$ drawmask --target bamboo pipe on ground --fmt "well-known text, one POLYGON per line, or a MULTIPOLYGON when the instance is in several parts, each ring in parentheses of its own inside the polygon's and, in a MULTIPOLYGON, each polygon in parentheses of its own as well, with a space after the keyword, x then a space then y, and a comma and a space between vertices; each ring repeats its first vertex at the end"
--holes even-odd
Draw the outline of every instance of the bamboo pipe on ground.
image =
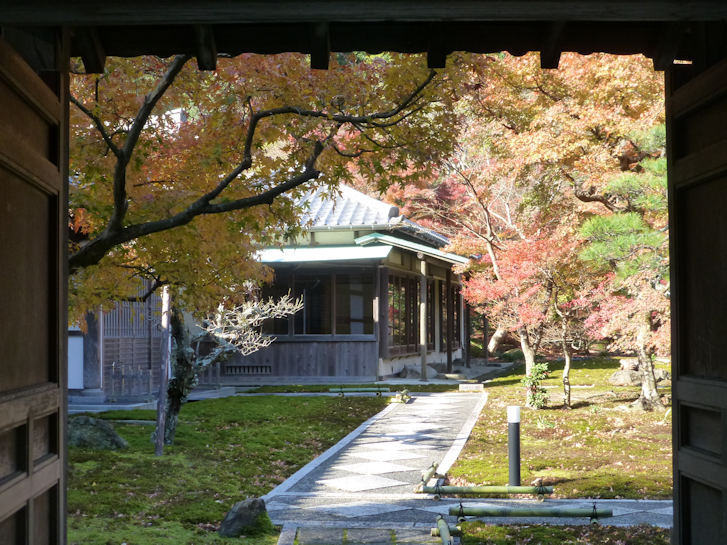
POLYGON ((450 545, 454 542, 450 534, 448 524, 440 514, 437 519, 437 528, 439 532, 439 536, 442 542, 442 545, 450 545))
POLYGON ((421 492, 433 494, 528 494, 533 494, 537 495, 552 494, 554 489, 552 486, 474 486, 470 487, 445 485, 436 487, 426 486, 422 487, 421 492))
POLYGON ((531 507, 527 508, 495 507, 470 507, 454 506, 449 509, 449 515, 485 517, 562 517, 566 518, 573 517, 585 517, 593 519, 607 518, 613 516, 613 511, 610 509, 584 508, 531 507))

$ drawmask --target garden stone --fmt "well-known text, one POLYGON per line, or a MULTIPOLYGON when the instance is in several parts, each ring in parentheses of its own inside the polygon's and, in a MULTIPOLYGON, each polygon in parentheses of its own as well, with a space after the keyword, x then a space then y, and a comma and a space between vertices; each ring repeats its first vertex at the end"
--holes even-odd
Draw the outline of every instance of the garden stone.
POLYGON ((641 377, 639 372, 632 370, 621 369, 614 372, 608 380, 609 383, 615 386, 636 386, 641 385, 641 377))
POLYGON ((638 359, 632 358, 624 358, 619 360, 620 365, 620 369, 623 370, 636 371, 639 366, 638 359))
POLYGON ((404 378, 419 378, 421 377, 421 373, 417 370, 416 369, 405 366, 399 373, 399 377, 404 378))
POLYGON ((221 537, 237 537, 258 530, 260 518, 267 513, 264 500, 260 498, 249 498, 235 504, 227 514, 222 522, 218 532, 221 537))
POLYGON ((115 432, 111 424, 103 420, 94 418, 87 416, 79 416, 70 419, 68 429, 68 444, 75 447, 86 448, 101 450, 113 450, 127 448, 129 443, 115 432))
POLYGON ((667 380, 671 380, 671 376, 669 372, 664 369, 655 369, 654 372, 655 378, 657 382, 661 382, 667 380))

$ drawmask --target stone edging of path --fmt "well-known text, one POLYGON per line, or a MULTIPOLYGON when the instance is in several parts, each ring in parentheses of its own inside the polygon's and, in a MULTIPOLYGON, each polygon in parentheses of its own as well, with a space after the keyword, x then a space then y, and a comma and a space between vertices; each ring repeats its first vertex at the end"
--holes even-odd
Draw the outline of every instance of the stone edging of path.
POLYGON ((368 419, 347 435, 342 439, 319 456, 301 468, 272 490, 260 498, 267 502, 276 495, 284 493, 291 488, 304 477, 338 452, 347 446, 362 433, 373 423, 383 417, 396 408, 396 404, 391 404, 380 412, 368 419))
POLYGON ((480 400, 460 430, 452 445, 443 458, 437 469, 438 474, 445 475, 456 461, 460 453, 464 447, 476 423, 483 408, 487 401, 488 397, 488 393, 482 393, 480 400))

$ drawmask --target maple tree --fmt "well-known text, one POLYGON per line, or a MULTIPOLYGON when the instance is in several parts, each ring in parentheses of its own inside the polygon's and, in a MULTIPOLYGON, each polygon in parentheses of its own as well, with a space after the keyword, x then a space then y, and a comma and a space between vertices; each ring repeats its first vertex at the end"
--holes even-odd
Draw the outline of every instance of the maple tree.
POLYGON ((137 292, 137 278, 153 278, 153 288, 165 283, 187 287, 176 291, 182 305, 207 310, 225 297, 232 297, 243 280, 264 277, 265 271, 253 258, 257 247, 279 241, 295 230, 300 210, 294 199, 313 184, 331 187, 355 176, 385 184, 384 172, 406 181, 427 175, 451 145, 454 120, 449 80, 427 69, 421 56, 392 55, 388 56, 337 55, 329 71, 310 70, 305 55, 288 54, 271 56, 247 55, 221 60, 215 72, 200 73, 186 55, 173 58, 110 59, 103 75, 76 75, 72 78, 70 235, 71 309, 91 308, 137 292))
MULTIPOLYGON (((452 238, 452 250, 467 254, 483 255, 473 266, 464 292, 470 303, 483 310, 497 327, 493 340, 508 330, 518 334, 529 373, 539 346, 545 337, 559 340, 567 362, 571 359, 567 341, 577 331, 595 332, 593 327, 585 328, 585 317, 604 308, 595 304, 604 270, 578 259, 584 244, 595 242, 579 234, 579 226, 590 217, 619 221, 622 213, 639 213, 641 185, 650 183, 647 179, 629 180, 623 174, 642 172, 641 160, 655 154, 652 131, 644 130, 663 123, 663 79, 644 57, 563 54, 558 71, 541 71, 536 53, 518 57, 499 55, 459 55, 452 60, 467 75, 458 109, 464 119, 456 153, 429 188, 390 191, 395 196, 413 199, 409 209, 415 217, 447 232, 452 238)), ((618 347, 639 350, 634 336, 613 329, 611 333, 619 339, 618 347)), ((563 376, 565 405, 569 404, 568 365, 563 376)), ((639 321, 632 315, 627 320, 632 325, 639 321)), ((614 297, 619 289, 610 283, 614 297)))

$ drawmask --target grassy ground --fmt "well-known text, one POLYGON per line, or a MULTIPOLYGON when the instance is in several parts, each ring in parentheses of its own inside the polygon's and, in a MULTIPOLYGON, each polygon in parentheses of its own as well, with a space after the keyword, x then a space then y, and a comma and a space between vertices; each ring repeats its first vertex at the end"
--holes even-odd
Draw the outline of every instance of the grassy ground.
POLYGON ((321 384, 299 385, 274 385, 262 386, 246 392, 251 393, 292 393, 307 392, 314 393, 323 392, 328 393, 330 388, 388 388, 390 391, 395 392, 406 389, 412 392, 433 392, 458 391, 458 384, 416 384, 384 385, 373 384, 321 384))
POLYGON ((521 544, 546 545, 669 545, 671 532, 669 529, 641 526, 624 528, 609 526, 543 526, 539 525, 523 526, 497 526, 487 525, 481 522, 467 522, 461 524, 463 532, 462 545, 517 545, 521 544))
MULTIPOLYGON (((233 503, 246 497, 263 495, 340 439, 366 419, 384 408, 386 398, 286 398, 272 397, 235 397, 189 403, 183 407, 175 444, 160 458, 154 457, 150 436, 153 425, 116 424, 116 430, 131 443, 129 449, 115 452, 70 448, 69 453, 68 511, 69 543, 80 545, 205 545, 231 542, 217 537, 217 526, 233 503)), ((154 420, 154 411, 116 411, 101 415, 107 419, 154 420)), ((278 535, 266 534, 245 540, 251 545, 275 545, 278 535)))
MULTIPOLYGON (((645 413, 629 405, 638 397, 639 387, 612 387, 606 380, 619 366, 618 359, 596 358, 574 362, 571 375, 573 410, 562 409, 561 362, 550 366, 554 372, 546 382, 550 397, 548 406, 542 410, 523 409, 521 426, 522 482, 526 485, 537 477, 555 486, 555 497, 636 498, 670 498, 672 494, 671 418, 663 412, 645 413)), ((520 383, 521 373, 494 380, 486 385, 489 400, 466 446, 449 475, 451 484, 506 484, 508 480, 506 405, 524 405, 524 393, 520 383)), ((669 394, 666 387, 659 390, 669 394)))

